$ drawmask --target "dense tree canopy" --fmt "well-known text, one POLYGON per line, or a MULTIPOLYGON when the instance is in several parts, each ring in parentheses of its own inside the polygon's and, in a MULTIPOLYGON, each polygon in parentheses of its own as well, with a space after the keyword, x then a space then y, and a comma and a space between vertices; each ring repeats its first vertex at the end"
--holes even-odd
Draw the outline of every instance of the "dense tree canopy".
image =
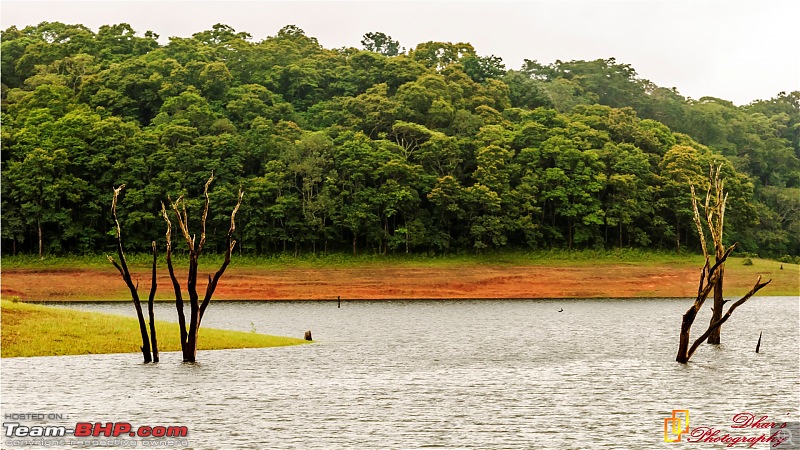
POLYGON ((217 178, 208 218, 209 242, 223 242, 230 202, 240 187, 246 191, 236 234, 243 252, 428 252, 481 251, 494 248, 597 248, 626 247, 695 248, 689 186, 702 185, 711 164, 722 165, 730 197, 726 234, 746 251, 775 255, 800 253, 800 91, 739 107, 718 98, 689 99, 638 77, 633 67, 613 60, 556 62, 548 65, 529 60, 518 70, 507 70, 500 57, 479 55, 470 43, 426 42, 407 50, 384 32, 364 34, 362 48, 327 49, 292 24, 261 41, 224 25, 161 45, 152 31, 140 35, 127 24, 102 26, 96 33, 81 25, 45 23, 20 29, 12 27, 2 31, 2 252, 55 253, 92 253, 113 248, 113 223, 107 207, 112 186, 127 184, 120 220, 126 223, 128 248, 144 252, 164 230, 158 215, 161 200, 185 194, 194 199, 211 169, 217 178))

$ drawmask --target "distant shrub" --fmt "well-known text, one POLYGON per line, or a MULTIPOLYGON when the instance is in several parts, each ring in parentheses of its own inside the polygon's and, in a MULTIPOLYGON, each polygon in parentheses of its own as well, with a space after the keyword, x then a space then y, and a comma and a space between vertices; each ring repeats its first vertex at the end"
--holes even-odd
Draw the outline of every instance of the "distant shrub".
POLYGON ((797 256, 785 255, 777 259, 780 262, 785 263, 800 264, 800 256, 797 256))
POLYGON ((743 265, 745 265, 749 266, 753 265, 753 262, 751 258, 745 258, 743 261, 743 265))

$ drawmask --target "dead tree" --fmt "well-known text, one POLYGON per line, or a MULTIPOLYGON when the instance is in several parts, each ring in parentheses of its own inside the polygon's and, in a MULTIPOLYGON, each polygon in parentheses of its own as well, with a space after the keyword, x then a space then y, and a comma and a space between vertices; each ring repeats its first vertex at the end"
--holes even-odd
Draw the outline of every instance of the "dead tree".
POLYGON ((116 208, 120 192, 124 189, 125 185, 123 184, 114 189, 114 194, 112 202, 112 212, 116 227, 117 247, 117 251, 120 261, 118 264, 111 255, 106 255, 110 262, 117 268, 130 291, 139 323, 142 341, 141 351, 142 351, 145 363, 158 362, 159 358, 154 317, 153 308, 153 304, 155 293, 157 288, 156 273, 156 244, 154 240, 152 243, 153 257, 151 289, 149 294, 148 307, 150 323, 150 335, 148 333, 138 293, 138 284, 134 285, 129 271, 123 249, 123 243, 121 233, 121 227, 117 217, 116 208))
POLYGON ((188 329, 184 309, 184 303, 180 285, 176 277, 172 261, 171 222, 165 206, 162 201, 162 215, 167 224, 166 241, 166 260, 176 299, 176 306, 179 324, 181 345, 184 362, 195 362, 199 328, 204 314, 216 288, 217 284, 230 262, 231 254, 236 242, 232 237, 235 230, 235 216, 242 202, 243 194, 240 188, 237 203, 232 212, 229 231, 226 240, 224 260, 221 266, 214 276, 209 275, 209 279, 205 294, 201 303, 197 290, 197 282, 198 262, 206 241, 206 223, 209 206, 208 189, 214 178, 213 172, 204 187, 204 194, 205 200, 201 220, 201 229, 200 240, 196 243, 196 236, 190 233, 188 227, 188 216, 185 203, 182 195, 173 203, 170 198, 170 205, 189 250, 189 263, 187 289, 189 295, 190 315, 188 329))
POLYGON ((710 257, 707 250, 704 231, 693 186, 692 193, 694 212, 694 220, 697 227, 705 258, 705 262, 701 275, 696 300, 683 316, 680 334, 678 354, 675 361, 686 364, 701 343, 715 334, 718 342, 720 328, 730 317, 734 310, 740 306, 771 281, 761 282, 760 276, 751 290, 739 300, 732 304, 724 315, 722 311, 726 302, 722 297, 722 290, 725 261, 738 244, 735 243, 725 250, 722 242, 725 207, 727 196, 723 190, 723 182, 720 178, 720 167, 715 170, 712 166, 710 174, 710 181, 704 206, 706 221, 715 244, 715 264, 710 267, 710 257), (707 298, 713 289, 715 296, 715 302, 710 322, 706 331, 689 346, 691 326, 707 298), (715 192, 712 200, 712 187, 715 192))
MULTIPOLYGON (((727 200, 727 195, 724 191, 724 181, 720 177, 721 166, 714 168, 712 164, 709 173, 709 180, 703 210, 705 217, 705 222, 709 230, 714 244, 715 262, 719 263, 726 251, 723 241, 723 232, 725 208, 727 200)), ((713 285, 714 299, 710 324, 717 321, 721 318, 725 301, 723 295, 724 263, 720 263, 717 270, 718 274, 713 285)), ((694 221, 696 225, 704 256, 708 259, 709 255, 702 221, 698 207, 698 202, 695 192, 694 185, 691 189, 694 214, 694 221)), ((718 328, 708 336, 708 344, 721 344, 721 328, 718 328)))

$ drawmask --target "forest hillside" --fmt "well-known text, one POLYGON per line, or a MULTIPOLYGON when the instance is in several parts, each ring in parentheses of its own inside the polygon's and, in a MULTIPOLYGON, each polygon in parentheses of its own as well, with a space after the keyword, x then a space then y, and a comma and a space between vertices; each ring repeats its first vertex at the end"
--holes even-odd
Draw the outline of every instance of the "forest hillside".
POLYGON ((361 48, 324 49, 316 39, 291 24, 261 41, 221 24, 187 38, 172 38, 163 46, 154 32, 139 33, 126 24, 102 26, 96 33, 84 26, 48 22, 21 29, 12 26, 2 32, 2 254, 92 254, 112 250, 115 242, 110 207, 113 186, 127 184, 118 211, 129 251, 149 251, 151 241, 164 239, 165 223, 159 214, 162 201, 187 194, 190 220, 198 220, 203 185, 213 170, 208 247, 223 245, 238 188, 246 191, 235 232, 243 254, 284 252, 423 253, 482 252, 488 249, 595 248, 625 247, 699 251, 692 217, 690 186, 704 187, 711 165, 721 165, 729 194, 725 240, 739 241, 741 250, 766 256, 800 255, 800 92, 784 93, 740 107, 720 98, 689 99, 639 77, 633 67, 613 59, 544 63, 528 60, 520 68, 506 68, 500 56, 479 54, 469 43, 425 42, 407 50, 383 32, 365 33, 361 48))

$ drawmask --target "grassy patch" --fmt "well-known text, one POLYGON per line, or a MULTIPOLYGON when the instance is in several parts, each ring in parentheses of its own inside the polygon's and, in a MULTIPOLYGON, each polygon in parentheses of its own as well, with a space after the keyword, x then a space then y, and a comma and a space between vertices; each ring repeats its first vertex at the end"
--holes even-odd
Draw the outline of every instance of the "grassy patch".
POLYGON ((725 296, 731 296, 742 295, 754 285, 758 277, 762 276, 762 281, 772 279, 771 283, 760 291, 757 295, 768 296, 800 296, 800 264, 781 263, 777 261, 757 258, 736 257, 727 259, 725 267, 725 296), (728 285, 733 283, 742 286, 741 290, 730 290, 728 285))
MULTIPOLYGON (((136 318, 71 310, 2 300, 2 357, 43 356, 140 352, 141 338, 136 318)), ((300 339, 224 330, 201 328, 198 346, 199 350, 272 347, 302 344, 308 342, 300 339)), ((178 324, 158 321, 156 325, 159 351, 180 351, 178 324)))

